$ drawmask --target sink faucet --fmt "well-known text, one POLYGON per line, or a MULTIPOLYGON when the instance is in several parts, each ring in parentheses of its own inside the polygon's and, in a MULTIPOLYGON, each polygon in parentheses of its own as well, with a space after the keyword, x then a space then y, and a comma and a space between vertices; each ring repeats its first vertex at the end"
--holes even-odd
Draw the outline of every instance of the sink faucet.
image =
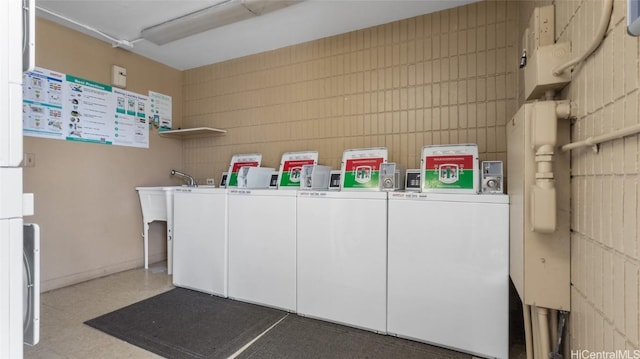
POLYGON ((195 179, 191 176, 187 174, 171 169, 171 175, 174 175, 182 178, 187 181, 187 186, 192 187, 197 187, 197 183, 195 179))

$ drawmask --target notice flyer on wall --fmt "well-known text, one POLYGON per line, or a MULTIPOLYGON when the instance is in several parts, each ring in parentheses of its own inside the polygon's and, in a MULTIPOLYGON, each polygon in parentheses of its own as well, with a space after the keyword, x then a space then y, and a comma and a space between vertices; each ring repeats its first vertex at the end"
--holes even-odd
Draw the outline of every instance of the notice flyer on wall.
POLYGON ((67 130, 66 123, 63 119, 63 111, 62 107, 63 99, 63 85, 65 81, 65 75, 57 72, 36 68, 34 72, 25 73, 23 80, 23 129, 24 135, 48 138, 65 139, 67 130))
POLYGON ((147 148, 149 142, 148 119, 148 97, 143 95, 116 88, 113 88, 113 98, 115 101, 115 112, 113 124, 114 130, 114 144, 126 146, 139 147, 147 148))
POLYGON ((172 97, 167 95, 151 91, 149 91, 149 97, 151 120, 154 126, 158 127, 160 131, 167 130, 171 130, 172 126, 172 97))
POLYGON ((26 136, 49 138, 63 140, 148 148, 148 97, 119 89, 93 81, 37 67, 33 72, 25 73, 23 91, 23 131, 26 136))

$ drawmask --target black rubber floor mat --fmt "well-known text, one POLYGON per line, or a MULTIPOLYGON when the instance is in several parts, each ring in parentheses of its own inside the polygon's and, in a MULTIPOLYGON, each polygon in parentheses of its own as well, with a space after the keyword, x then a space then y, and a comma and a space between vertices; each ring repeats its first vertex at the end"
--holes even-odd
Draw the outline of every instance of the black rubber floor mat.
POLYGON ((412 359, 471 359, 470 355, 396 337, 381 335, 375 333, 318 320, 290 315, 241 353, 237 358, 250 359, 266 359, 270 358, 285 359, 313 358, 350 359, 360 358, 383 359, 395 358, 412 359))
POLYGON ((125 341, 167 358, 227 358, 286 315, 286 312, 274 309, 218 297, 181 288, 177 288, 85 322, 88 325, 125 341))

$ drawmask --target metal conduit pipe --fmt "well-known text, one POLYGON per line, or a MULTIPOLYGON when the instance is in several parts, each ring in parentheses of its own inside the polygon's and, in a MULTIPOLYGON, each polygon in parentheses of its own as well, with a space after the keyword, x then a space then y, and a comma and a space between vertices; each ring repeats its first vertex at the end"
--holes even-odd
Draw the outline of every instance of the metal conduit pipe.
POLYGON ((602 135, 590 137, 584 140, 568 144, 561 147, 562 151, 567 151, 583 147, 594 146, 600 143, 622 138, 627 136, 634 135, 640 133, 640 124, 636 124, 631 126, 602 135))
POLYGON ((589 56, 598 48, 601 43, 603 39, 609 24, 612 12, 613 6, 613 0, 604 0, 603 3, 603 8, 602 13, 596 34, 594 40, 588 49, 579 57, 577 57, 569 61, 568 62, 553 69, 553 75, 558 76, 568 69, 585 60, 589 56))

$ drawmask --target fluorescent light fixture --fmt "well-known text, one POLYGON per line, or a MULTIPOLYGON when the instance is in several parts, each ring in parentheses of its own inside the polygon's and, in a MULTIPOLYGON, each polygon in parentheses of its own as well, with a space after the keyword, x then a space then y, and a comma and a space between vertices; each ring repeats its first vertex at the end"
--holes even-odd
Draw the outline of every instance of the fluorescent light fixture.
POLYGON ((143 29, 141 33, 142 38, 158 45, 161 45, 215 28, 257 16, 300 2, 301 0, 226 0, 214 5, 168 21, 143 29))

